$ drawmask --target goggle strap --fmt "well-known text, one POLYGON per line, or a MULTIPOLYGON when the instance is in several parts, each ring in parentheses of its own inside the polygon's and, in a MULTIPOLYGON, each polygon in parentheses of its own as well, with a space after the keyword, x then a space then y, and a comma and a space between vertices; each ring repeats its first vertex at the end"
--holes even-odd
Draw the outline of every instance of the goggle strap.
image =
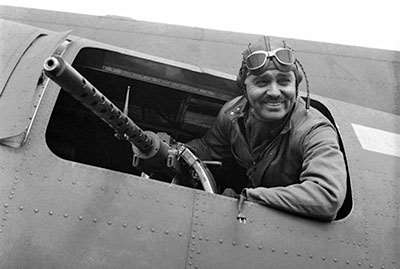
POLYGON ((306 83, 306 89, 307 93, 306 102, 306 109, 307 113, 310 107, 310 97, 309 82, 308 78, 303 66, 302 65, 298 59, 296 59, 295 64, 299 66, 300 66, 301 69, 303 74, 304 74, 305 79, 306 83))
POLYGON ((270 37, 269 36, 265 37, 267 36, 263 36, 265 45, 266 46, 266 50, 269 51, 271 50, 270 41, 270 37), (268 39, 268 43, 267 41, 268 39))

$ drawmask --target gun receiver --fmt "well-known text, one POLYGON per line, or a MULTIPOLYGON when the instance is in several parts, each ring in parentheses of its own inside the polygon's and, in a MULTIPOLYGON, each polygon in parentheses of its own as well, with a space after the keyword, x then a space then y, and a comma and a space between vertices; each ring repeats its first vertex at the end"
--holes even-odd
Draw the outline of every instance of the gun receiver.
POLYGON ((144 165, 148 170, 158 168, 179 174, 182 174, 181 167, 177 161, 171 161, 171 158, 184 160, 188 166, 195 171, 205 191, 215 193, 216 187, 214 180, 211 174, 202 162, 186 147, 182 145, 178 148, 173 149, 156 134, 150 131, 144 131, 138 126, 76 70, 59 56, 53 56, 45 60, 44 67, 43 67, 45 74, 101 119, 114 129, 119 137, 123 137, 137 147, 139 152, 134 155, 134 164, 137 159, 145 160, 144 165))

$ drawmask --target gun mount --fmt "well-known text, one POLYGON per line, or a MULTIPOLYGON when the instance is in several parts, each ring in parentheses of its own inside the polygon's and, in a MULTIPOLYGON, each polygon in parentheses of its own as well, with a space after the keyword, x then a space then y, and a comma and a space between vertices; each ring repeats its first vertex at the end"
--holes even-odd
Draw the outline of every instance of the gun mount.
MULTIPOLYGON (((206 192, 216 193, 216 185, 212 175, 204 164, 186 147, 182 144, 176 144, 173 147, 165 142, 156 134, 150 131, 144 131, 138 126, 126 115, 85 78, 76 70, 59 56, 54 56, 45 60, 43 68, 46 75, 74 98, 86 107, 115 130, 117 136, 128 140, 134 147, 134 152, 133 165, 139 165, 139 160, 141 168, 146 172, 152 169, 161 169, 169 174, 174 174, 178 176, 187 175, 191 175, 193 179, 200 181, 203 188, 206 192), (183 167, 189 168, 193 172, 189 173, 183 167), (186 164, 182 166, 180 161, 182 161, 186 164)), ((174 182, 179 182, 182 180, 174 180, 174 182)))

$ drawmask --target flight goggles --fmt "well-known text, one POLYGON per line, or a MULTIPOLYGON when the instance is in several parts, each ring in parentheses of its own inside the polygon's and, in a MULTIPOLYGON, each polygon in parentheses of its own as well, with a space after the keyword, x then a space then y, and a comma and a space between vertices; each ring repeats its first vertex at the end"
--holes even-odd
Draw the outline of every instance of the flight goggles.
POLYGON ((294 53, 294 51, 288 48, 280 48, 270 51, 258 50, 251 53, 246 57, 245 62, 248 69, 248 70, 253 71, 259 69, 268 64, 269 58, 274 57, 281 64, 287 66, 293 65, 295 63, 296 59, 294 53))

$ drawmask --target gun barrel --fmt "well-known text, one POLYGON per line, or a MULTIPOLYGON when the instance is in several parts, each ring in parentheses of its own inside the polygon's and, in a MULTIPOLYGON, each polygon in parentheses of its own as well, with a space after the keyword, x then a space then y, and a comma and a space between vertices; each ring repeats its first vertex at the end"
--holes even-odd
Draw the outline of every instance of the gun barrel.
POLYGON ((128 141, 135 145, 143 154, 150 154, 155 151, 155 142, 151 135, 147 134, 139 127, 126 115, 107 98, 76 70, 59 56, 53 56, 45 60, 44 67, 44 71, 47 76, 54 81, 81 103, 89 109, 110 126, 120 135, 122 136, 126 135, 128 141))

